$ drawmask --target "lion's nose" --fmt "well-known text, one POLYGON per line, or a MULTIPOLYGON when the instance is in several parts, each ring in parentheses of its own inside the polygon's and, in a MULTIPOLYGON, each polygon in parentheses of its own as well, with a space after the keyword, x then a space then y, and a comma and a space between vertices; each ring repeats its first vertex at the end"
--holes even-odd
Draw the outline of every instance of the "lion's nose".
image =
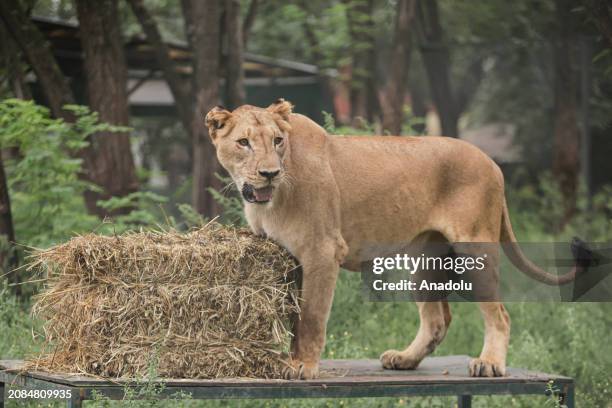
POLYGON ((268 179, 268 180, 272 180, 275 177, 280 173, 280 170, 268 171, 270 170, 260 170, 259 173, 262 176, 268 179))

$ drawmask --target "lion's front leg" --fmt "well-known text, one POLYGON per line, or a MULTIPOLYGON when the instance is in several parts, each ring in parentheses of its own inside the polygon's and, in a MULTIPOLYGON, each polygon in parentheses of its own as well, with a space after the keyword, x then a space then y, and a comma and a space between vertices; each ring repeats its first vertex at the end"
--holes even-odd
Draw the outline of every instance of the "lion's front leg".
POLYGON ((299 319, 294 324, 294 336, 291 347, 291 358, 284 376, 289 379, 310 379, 318 376, 318 372, 320 357, 325 345, 326 327, 333 300, 333 295, 339 270, 339 265, 334 248, 328 248, 319 252, 306 254, 300 257, 303 270, 300 307, 301 311, 299 319))

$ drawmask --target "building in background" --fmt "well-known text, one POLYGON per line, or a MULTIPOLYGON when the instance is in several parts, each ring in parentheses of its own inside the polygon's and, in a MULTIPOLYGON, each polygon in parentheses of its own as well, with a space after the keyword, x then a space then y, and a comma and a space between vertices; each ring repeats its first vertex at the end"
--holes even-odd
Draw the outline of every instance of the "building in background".
MULTIPOLYGON (((322 111, 334 113, 333 101, 328 82, 336 75, 332 70, 320 71, 316 66, 298 62, 245 53, 243 66, 245 78, 246 103, 258 106, 266 106, 281 97, 291 101, 295 106, 295 111, 308 116, 321 124, 323 119, 322 111)), ((125 45, 125 53, 128 72, 128 88, 130 109, 133 116, 175 115, 173 97, 159 69, 152 46, 142 38, 132 38, 125 45)), ((69 78, 72 86, 80 102, 84 102, 85 83, 83 59, 77 24, 34 16, 33 20, 50 43, 54 54, 64 74, 69 78)), ((191 54, 184 43, 168 43, 171 57, 179 74, 187 76, 191 75, 191 54)), ((36 91, 35 77, 32 75, 34 94, 40 102, 44 101, 40 93, 36 91)), ((224 77, 222 71, 220 77, 224 77)))

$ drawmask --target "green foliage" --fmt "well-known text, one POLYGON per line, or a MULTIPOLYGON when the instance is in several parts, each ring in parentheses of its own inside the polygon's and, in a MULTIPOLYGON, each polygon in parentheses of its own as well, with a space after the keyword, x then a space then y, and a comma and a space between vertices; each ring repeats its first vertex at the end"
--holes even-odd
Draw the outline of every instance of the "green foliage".
POLYGON ((203 226, 206 222, 205 218, 194 209, 191 205, 182 203, 178 205, 178 209, 183 219, 185 224, 188 228, 195 227, 203 226))
POLYGON ((0 148, 15 148, 19 155, 4 162, 7 176, 17 240, 32 246, 45 246, 64 238, 75 232, 91 229, 97 224, 97 218, 86 214, 82 193, 88 189, 95 189, 96 187, 80 179, 81 160, 75 157, 77 152, 87 145, 86 139, 88 135, 100 130, 112 130, 111 127, 97 123, 97 116, 80 107, 68 107, 76 116, 76 121, 73 125, 50 117, 48 110, 31 102, 14 99, 8 99, 0 102, 0 148))
POLYGON ((324 119, 324 127, 327 132, 332 135, 372 135, 376 134, 374 127, 374 125, 369 123, 364 119, 360 117, 356 118, 356 121, 359 122, 358 127, 348 126, 337 126, 334 118, 332 114, 325 111, 322 112, 324 119))
POLYGON ((324 111, 322 111, 323 119, 324 117, 324 122, 323 126, 326 131, 331 134, 335 134, 336 132, 336 128, 335 119, 331 113, 324 111))
POLYGON ((407 105, 404 105, 404 121, 402 125, 402 129, 401 133, 404 135, 422 135, 423 131, 418 129, 423 128, 424 131, 426 122, 425 118, 421 117, 415 115, 411 107, 407 105))
MULTIPOLYGON (((347 13, 359 0, 341 1, 318 0, 307 2, 289 2, 273 0, 260 3, 260 9, 248 45, 249 51, 265 55, 313 63, 322 68, 339 68, 351 63, 352 53, 365 51, 372 46, 370 42, 353 42, 350 34, 347 13), (314 34, 314 43, 304 34, 308 28, 314 34), (278 30, 279 24, 282 24, 283 30, 278 30)), ((390 30, 393 20, 393 5, 386 5, 382 7, 375 7, 372 14, 357 13, 354 17, 357 24, 355 28, 357 32, 373 36, 377 40, 376 47, 381 43, 389 43, 391 36, 390 30), (366 27, 363 23, 369 19, 373 21, 372 28, 366 27)), ((362 73, 367 76, 372 74, 368 72, 362 73)))
POLYGON ((124 395, 120 402, 114 402, 100 393, 95 393, 92 406, 96 408, 105 408, 120 404, 121 407, 146 408, 165 407, 173 402, 189 400, 192 395, 181 392, 174 393, 168 396, 164 395, 167 388, 165 382, 158 377, 158 355, 152 355, 149 361, 146 377, 137 379, 132 383, 123 387, 124 395))
POLYGON ((242 201, 232 187, 236 187, 230 177, 226 177, 216 174, 216 176, 225 186, 220 192, 213 188, 208 188, 208 191, 212 194, 214 198, 222 207, 224 211, 220 221, 237 225, 246 225, 246 221, 244 217, 242 201))
MULTIPOLYGON (((12 207, 17 242, 30 247, 44 247, 67 239, 76 234, 94 231, 104 234, 120 233, 132 229, 154 227, 164 224, 179 226, 180 222, 165 216, 162 206, 168 199, 152 192, 142 191, 132 193, 123 197, 114 197, 98 202, 99 206, 116 215, 103 222, 86 211, 83 194, 87 190, 98 191, 99 187, 80 179, 82 160, 77 157, 79 151, 87 146, 87 137, 94 133, 102 131, 126 131, 126 128, 99 123, 97 113, 92 113, 85 107, 72 105, 64 107, 73 113, 76 119, 74 123, 67 123, 60 119, 51 118, 48 110, 32 102, 15 99, 7 99, 0 102, 0 149, 12 148, 19 152, 16 156, 4 161, 12 207)), ((180 206, 180 214, 192 217, 184 223, 191 226, 194 214, 188 212, 187 204, 180 206)))
MULTIPOLYGON (((113 233, 119 233, 137 228, 155 226, 160 222, 161 205, 167 202, 167 198, 149 191, 138 191, 122 197, 113 197, 107 200, 99 201, 98 205, 102 208, 110 212, 116 212, 121 215, 113 216, 111 227, 113 233)), ((98 232, 104 232, 105 228, 100 228, 98 232)))
MULTIPOLYGON (((330 135, 375 135, 380 133, 375 130, 375 124, 369 123, 364 119, 360 117, 356 118, 358 125, 357 127, 351 126, 337 126, 335 119, 331 113, 322 110, 324 121, 323 127, 330 135)), ((411 108, 408 106, 404 106, 404 122, 402 126, 402 135, 420 135, 421 133, 418 127, 425 123, 425 119, 414 115, 411 108)))
POLYGON ((306 14, 301 8, 294 4, 278 0, 261 2, 257 18, 254 24, 253 31, 258 33, 249 37, 248 49, 252 52, 274 57, 293 59, 304 61, 309 61, 310 51, 303 35, 303 26, 302 22, 306 14), (278 23, 282 22, 283 30, 274 29, 274 22, 278 23))
POLYGON ((593 57, 592 70, 592 80, 593 82, 590 107, 590 119, 595 127, 605 129, 612 126, 612 118, 610 114, 612 110, 612 99, 608 91, 612 78, 612 48, 604 48, 593 57))
POLYGON ((9 359, 14 357, 27 355, 37 350, 37 345, 32 342, 32 328, 37 325, 26 311, 29 305, 19 301, 9 289, 5 279, 0 279, 0 326, 3 330, 0 330, 0 359, 9 359))
MULTIPOLYGON (((612 186, 608 186, 599 192, 589 202, 583 185, 579 190, 577 204, 577 213, 561 232, 559 228, 563 219, 564 204, 562 195, 556 182, 549 173, 542 173, 537 184, 528 184, 517 187, 509 187, 506 195, 514 228, 518 231, 522 231, 534 241, 544 242, 548 240, 569 241, 574 236, 578 236, 587 241, 594 242, 605 242, 610 240, 612 236, 612 220, 609 216, 612 212, 612 186)), ((526 240, 519 236, 519 240, 526 240)))
POLYGON ((555 384, 553 380, 552 380, 547 383, 546 390, 549 399, 546 401, 548 406, 551 406, 555 408, 568 408, 565 404, 562 405, 559 400, 560 392, 561 394, 561 389, 557 386, 555 384))

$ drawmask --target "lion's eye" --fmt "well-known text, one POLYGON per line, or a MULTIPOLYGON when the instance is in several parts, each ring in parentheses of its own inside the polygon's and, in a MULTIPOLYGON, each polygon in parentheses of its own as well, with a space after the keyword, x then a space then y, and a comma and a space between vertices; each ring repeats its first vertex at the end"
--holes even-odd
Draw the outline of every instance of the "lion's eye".
POLYGON ((283 142, 283 138, 281 137, 278 137, 274 138, 274 144, 275 146, 279 145, 283 142))
POLYGON ((237 142, 238 144, 245 147, 249 146, 249 142, 248 139, 244 138, 237 140, 237 142))

